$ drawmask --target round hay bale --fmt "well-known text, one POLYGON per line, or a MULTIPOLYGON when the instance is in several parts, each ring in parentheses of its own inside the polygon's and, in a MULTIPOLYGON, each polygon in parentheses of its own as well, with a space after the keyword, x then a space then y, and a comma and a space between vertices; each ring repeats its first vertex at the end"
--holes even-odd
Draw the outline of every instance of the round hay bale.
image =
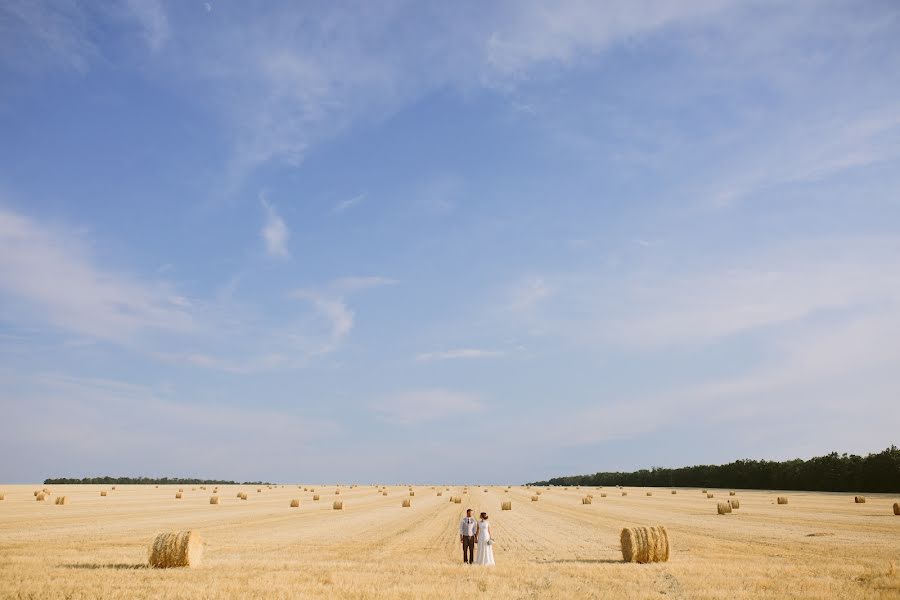
POLYGON ((587 505, 592 504, 592 498, 588 496, 586 496, 582 498, 582 503, 583 505, 587 505))
POLYGON ((410 497, 414 497, 415 496, 415 492, 414 491, 410 491, 409 494, 410 497))
POLYGON ((183 491, 183 488, 179 488, 177 491, 180 493, 183 493, 184 489, 183 491))
POLYGON ((301 503, 300 504, 300 499, 292 499, 290 502, 290 507, 295 508, 299 508, 301 503))
POLYGON ((1 493, 0 494, 0 501, 6 500, 5 499, 5 494, 1 493))
POLYGON ((709 499, 714 498, 714 494, 712 493, 707 493, 706 497, 709 499))
POLYGON ((257 488, 257 493, 261 493, 262 491, 262 489, 261 488, 257 488))
POLYGON ((440 491, 439 491, 435 494, 439 497, 442 496, 442 492, 440 491))
POLYGON ((702 492, 701 493, 705 494, 709 491, 706 489, 702 489, 702 492))
POLYGON ((67 497, 65 496, 58 496, 55 500, 55 505, 66 505, 67 503, 67 497))
POLYGON ((893 511, 894 515, 900 515, 900 503, 894 503, 893 506, 893 511))
POLYGON ((236 495, 236 497, 240 499, 242 495, 242 492, 238 492, 236 495))
POLYGON ((181 499, 183 496, 182 492, 178 492, 175 494, 175 498, 177 499, 181 499))
POLYGON ((503 501, 501 505, 501 510, 505 511, 509 511, 512 510, 512 502, 510 501, 503 501))
POLYGON ((239 496, 240 499, 245 501, 248 500, 248 494, 245 492, 241 492, 239 496))
POLYGON ((627 496, 627 491, 622 491, 621 494, 621 496, 627 496))
POLYGON ((343 510, 343 502, 341 501, 334 501, 333 506, 333 510, 343 510))
POLYGON ((35 496, 35 500, 38 501, 43 501, 46 499, 46 495, 42 492, 40 492, 35 496))
POLYGON ((539 496, 542 495, 542 491, 536 491, 535 494, 539 496))
POLYGON ((42 491, 40 490, 36 490, 33 492, 33 496, 35 497, 42 491))
POLYGON ((209 502, 212 505, 218 505, 219 503, 219 497, 217 496, 211 496, 209 502))
POLYGON ((314 502, 315 501, 319 501, 320 500, 320 496, 319 494, 315 494, 313 497, 314 502))
POLYGON ((539 496, 538 495, 534 495, 530 497, 532 502, 536 502, 539 500, 539 496))
POLYGON ((646 496, 652 496, 653 494, 653 493, 648 491, 647 493, 646 491, 646 496))
POLYGON ((729 494, 729 496, 735 496, 736 494, 736 492, 734 491, 730 491, 729 494))
POLYGON ((671 494, 674 495, 678 494, 677 493, 677 490, 671 490, 671 494))
POLYGON ((199 534, 195 531, 185 530, 158 534, 150 546, 148 562, 151 568, 189 567, 198 565, 202 558, 203 550, 203 544, 199 534))
POLYGON ((855 496, 854 498, 854 502, 858 504, 861 503, 866 503, 866 497, 862 496, 855 496))
POLYGON ((717 505, 717 511, 719 515, 730 514, 732 511, 732 505, 728 502, 719 502, 717 505))
POLYGON ((602 498, 604 498, 608 495, 605 493, 601 493, 600 496, 602 498))
POLYGON ((779 496, 778 498, 777 496, 777 504, 788 504, 788 498, 783 496, 779 496))
POLYGON ((407 498, 402 501, 402 507, 406 508, 407 507, 411 507, 411 500, 407 498))
POLYGON ((462 500, 461 497, 457 497, 454 499, 454 503, 457 504, 461 504, 462 500))
POLYGON ((388 492, 387 491, 383 491, 385 492, 382 492, 383 497, 384 496, 388 496, 388 492))
POLYGON ((737 499, 732 499, 729 501, 733 509, 739 509, 740 507, 740 501, 737 499))
POLYGON ((101 497, 106 497, 107 495, 107 491, 103 490, 99 492, 101 497))
POLYGON ((651 527, 639 527, 623 529, 620 536, 623 558, 625 562, 647 563, 668 561, 670 552, 669 540, 666 529, 662 526, 655 526, 651 527))

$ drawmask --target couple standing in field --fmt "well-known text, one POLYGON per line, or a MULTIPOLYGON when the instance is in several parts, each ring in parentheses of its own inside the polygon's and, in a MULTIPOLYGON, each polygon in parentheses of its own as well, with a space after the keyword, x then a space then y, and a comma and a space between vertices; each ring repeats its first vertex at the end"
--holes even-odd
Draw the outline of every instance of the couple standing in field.
POLYGON ((468 564, 489 565, 494 565, 493 548, 493 542, 489 520, 486 512, 480 512, 480 518, 477 522, 472 516, 472 509, 466 509, 466 516, 462 518, 459 529, 460 533, 460 540, 463 550, 464 563, 468 564), (477 552, 474 551, 477 544, 477 552))

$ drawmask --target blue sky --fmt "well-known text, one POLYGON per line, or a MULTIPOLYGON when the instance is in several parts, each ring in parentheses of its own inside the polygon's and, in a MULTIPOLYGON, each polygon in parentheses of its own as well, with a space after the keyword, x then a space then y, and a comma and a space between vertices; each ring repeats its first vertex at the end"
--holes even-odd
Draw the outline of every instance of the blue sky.
POLYGON ((280 3, 130 1, 97 3, 6 0, 0 7, 0 411, 0 481, 31 481, 54 475, 141 474, 303 481, 517 482, 573 473, 884 449, 900 430, 900 60, 900 7, 891 2, 638 2, 280 3))

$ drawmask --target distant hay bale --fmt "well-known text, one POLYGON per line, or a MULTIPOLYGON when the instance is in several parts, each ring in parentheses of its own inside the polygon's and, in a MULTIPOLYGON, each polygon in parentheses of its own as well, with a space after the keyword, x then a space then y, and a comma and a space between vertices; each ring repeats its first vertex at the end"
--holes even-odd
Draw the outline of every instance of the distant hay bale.
POLYGON ((646 491, 646 496, 652 496, 653 494, 652 492, 648 491, 647 493, 646 491))
POLYGON ((236 495, 237 498, 241 498, 242 494, 242 492, 238 492, 236 495))
POLYGON ((218 505, 219 503, 219 497, 217 496, 211 496, 209 502, 212 505, 218 505))
POLYGON ((729 494, 729 496, 735 496, 736 494, 736 492, 734 491, 730 491, 729 494))
MULTIPOLYGON (((894 515, 900 515, 900 503, 894 503, 893 506, 893 511, 894 515)), ((0 497, 1 500, 3 498, 1 497, 0 497)))
POLYGON ((440 497, 441 495, 442 497, 442 493, 441 491, 437 491, 436 495, 440 497))
POLYGON ((854 498, 854 502, 857 503, 866 503, 866 497, 862 496, 855 496, 854 498))
POLYGON ((100 496, 103 497, 107 496, 107 491, 103 490, 101 491, 100 492, 100 496))
POLYGON ((778 498, 777 496, 777 504, 787 504, 788 502, 788 498, 783 496, 779 496, 778 498))
POLYGON ((148 561, 151 568, 189 567, 198 565, 203 555, 203 544, 199 534, 195 531, 185 530, 158 534, 150 546, 148 561))
POLYGON ((6 500, 5 499, 5 494, 1 493, 0 494, 0 501, 6 500))
POLYGON ((673 495, 677 494, 677 490, 671 490, 671 494, 673 495))
POLYGON ((627 496, 627 491, 622 491, 621 494, 622 497, 627 496))
POLYGON ((462 500, 462 498, 458 496, 452 498, 451 501, 456 504, 461 504, 462 500))
POLYGON ((343 502, 341 501, 334 501, 333 506, 333 510, 343 510, 343 502))
POLYGON ((180 493, 184 491, 183 488, 179 488, 177 491, 180 493))
POLYGON ((639 563, 662 562, 668 561, 670 552, 669 541, 666 529, 662 526, 655 526, 651 527, 639 527, 623 529, 620 536, 623 558, 624 562, 635 562, 639 563))
POLYGON ((607 497, 607 494, 605 493, 600 493, 600 497, 603 498, 607 497))
POLYGON ((340 490, 335 490, 334 494, 336 495, 340 495, 340 490))
POLYGON ((407 507, 411 507, 411 500, 407 498, 402 501, 402 507, 406 508, 407 507))
POLYGON ((705 494, 709 491, 706 489, 702 489, 702 492, 701 493, 705 494))
POLYGON ((181 499, 183 496, 182 492, 177 492, 175 496, 176 499, 181 499))
POLYGON ((290 502, 290 507, 295 508, 299 508, 301 503, 300 504, 300 499, 292 499, 290 502))
POLYGON ((383 491, 382 494, 384 496, 388 496, 388 492, 387 491, 383 491))
POLYGON ((319 501, 320 500, 320 496, 319 494, 315 494, 313 497, 314 502, 315 501, 319 501))
POLYGON ((733 499, 729 501, 733 509, 739 509, 740 507, 740 501, 737 499, 733 499))
POLYGON ((111 490, 115 491, 116 490, 116 486, 113 486, 112 485, 111 490))
POLYGON ((33 492, 33 496, 35 497, 42 491, 40 490, 36 490, 33 492))
POLYGON ((40 492, 35 496, 35 500, 38 501, 43 501, 45 500, 47 496, 42 492, 40 492))
POLYGON ((709 499, 714 498, 714 494, 712 493, 707 493, 706 497, 709 499))
POLYGON ((587 505, 592 504, 592 498, 588 496, 586 496, 582 498, 582 503, 583 505, 587 505))
POLYGON ((241 492, 239 496, 240 499, 245 501, 248 500, 248 494, 245 492, 241 492))
POLYGON ((730 514, 732 511, 732 505, 728 502, 719 502, 717 505, 717 511, 719 515, 730 514))
POLYGON ((409 494, 410 497, 414 497, 415 496, 415 492, 414 491, 410 491, 409 494))
POLYGON ((66 505, 67 503, 67 497, 65 496, 57 496, 55 500, 55 505, 66 505))
POLYGON ((483 490, 486 494, 489 490, 487 488, 483 490))
POLYGON ((505 511, 509 511, 512 510, 512 502, 510 501, 503 501, 501 505, 501 510, 505 511))
POLYGON ((542 495, 542 491, 537 491, 535 492, 538 496, 542 495))
POLYGON ((257 488, 257 493, 261 493, 262 491, 262 489, 261 488, 257 488))
POLYGON ((532 502, 536 502, 539 500, 539 496, 538 495, 534 495, 530 497, 532 502))

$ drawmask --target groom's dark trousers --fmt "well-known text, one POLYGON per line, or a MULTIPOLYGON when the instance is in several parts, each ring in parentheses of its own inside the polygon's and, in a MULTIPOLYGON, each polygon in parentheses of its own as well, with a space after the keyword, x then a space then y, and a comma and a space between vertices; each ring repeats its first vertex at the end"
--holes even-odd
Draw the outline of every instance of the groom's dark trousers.
POLYGON ((463 538, 462 544, 463 552, 464 563, 468 563, 470 564, 474 562, 474 554, 475 536, 462 536, 463 538))

